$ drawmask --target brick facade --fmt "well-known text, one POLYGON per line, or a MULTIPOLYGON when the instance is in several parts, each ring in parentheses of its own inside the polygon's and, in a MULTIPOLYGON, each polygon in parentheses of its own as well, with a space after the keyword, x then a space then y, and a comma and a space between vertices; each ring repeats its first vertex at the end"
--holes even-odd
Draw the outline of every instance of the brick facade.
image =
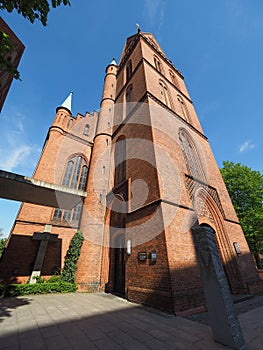
MULTIPOLYGON (((25 47, 23 44, 7 24, 0 16, 0 30, 7 34, 13 46, 13 48, 11 52, 9 52, 6 58, 8 60, 12 63, 15 68, 17 68, 19 63, 25 47)), ((0 73, 0 111, 1 113, 2 108, 13 79, 13 76, 5 70, 1 70, 0 73)))
POLYGON ((232 293, 257 293, 263 288, 247 244, 207 139, 203 131, 181 74, 167 58, 151 34, 139 32, 127 39, 118 67, 114 61, 107 67, 100 112, 74 118, 67 108, 59 107, 54 122, 49 130, 45 145, 34 175, 35 178, 59 184, 64 182, 70 160, 80 155, 88 165, 88 172, 86 188, 87 196, 84 201, 79 222, 63 220, 64 211, 59 218, 54 215, 55 209, 23 203, 16 219, 0 268, 1 277, 22 282, 28 279, 35 257, 38 243, 31 239, 34 232, 42 232, 45 224, 52 224, 52 233, 59 234, 59 240, 48 245, 42 273, 50 276, 55 267, 62 268, 65 255, 73 234, 80 228, 85 238, 78 264, 76 280, 80 291, 105 291, 119 294, 133 301, 183 315, 187 310, 193 312, 203 308, 204 300, 191 228, 196 225, 206 224, 213 228, 221 258, 232 293), (236 254, 233 242, 238 243, 242 254, 236 254), (88 124, 88 135, 84 130, 88 124))

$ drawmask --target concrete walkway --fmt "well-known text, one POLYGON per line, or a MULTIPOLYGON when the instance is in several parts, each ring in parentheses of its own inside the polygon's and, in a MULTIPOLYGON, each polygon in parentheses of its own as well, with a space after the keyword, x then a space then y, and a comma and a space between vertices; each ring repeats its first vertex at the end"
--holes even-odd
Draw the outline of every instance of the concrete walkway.
MULTIPOLYGON (((198 322, 169 315, 156 311, 147 309, 114 296, 101 293, 93 294, 78 294, 42 295, 0 299, 0 349, 12 350, 19 349, 52 349, 56 350, 63 349, 101 349, 105 350, 132 349, 136 350, 149 349, 184 349, 191 350, 228 349, 213 342, 210 327, 198 322)), ((263 305, 239 316, 240 321, 249 350, 263 350, 263 305)))

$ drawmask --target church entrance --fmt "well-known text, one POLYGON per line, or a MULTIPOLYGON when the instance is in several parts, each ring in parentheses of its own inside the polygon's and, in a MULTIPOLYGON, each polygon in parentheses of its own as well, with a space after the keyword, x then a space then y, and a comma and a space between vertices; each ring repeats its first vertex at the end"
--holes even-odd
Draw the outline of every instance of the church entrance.
POLYGON ((222 251, 221 253, 218 240, 215 230, 210 225, 203 223, 198 227, 202 228, 202 227, 210 229, 213 232, 215 243, 214 249, 217 251, 213 253, 217 255, 218 255, 220 259, 221 264, 225 274, 226 280, 227 278, 228 285, 231 291, 231 284, 229 278, 228 273, 226 269, 222 255, 222 251))
POLYGON ((121 234, 115 239, 114 256, 114 283, 113 292, 119 295, 124 296, 125 294, 125 244, 125 239, 123 234, 121 234))
POLYGON ((125 227, 126 215, 126 203, 120 195, 116 195, 116 196, 111 206, 110 217, 110 226, 109 230, 110 240, 110 251, 109 258, 110 256, 109 267, 109 275, 107 289, 110 292, 116 294, 120 296, 125 296, 125 283, 126 249, 125 227))

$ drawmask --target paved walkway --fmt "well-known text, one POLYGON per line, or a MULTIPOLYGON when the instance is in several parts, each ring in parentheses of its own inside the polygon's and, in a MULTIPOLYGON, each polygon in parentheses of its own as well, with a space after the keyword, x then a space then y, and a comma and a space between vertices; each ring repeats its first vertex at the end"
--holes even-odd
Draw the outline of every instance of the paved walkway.
MULTIPOLYGON (((149 349, 201 350, 218 349, 228 349, 213 342, 210 327, 202 323, 169 315, 156 311, 152 311, 114 296, 101 293, 93 294, 82 294, 42 295, 0 299, 0 349, 10 350, 23 349, 29 350, 34 349, 40 350, 45 349, 63 350, 72 349, 100 349, 105 350, 132 349, 136 350, 149 349)), ((249 350, 263 350, 263 305, 238 316, 240 321, 249 350)))

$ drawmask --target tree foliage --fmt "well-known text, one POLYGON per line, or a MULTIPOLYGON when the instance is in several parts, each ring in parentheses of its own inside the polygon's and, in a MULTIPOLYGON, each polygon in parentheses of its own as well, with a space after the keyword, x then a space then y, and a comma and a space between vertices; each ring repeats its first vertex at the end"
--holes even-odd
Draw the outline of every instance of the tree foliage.
POLYGON ((251 251, 255 256, 258 267, 261 267, 260 264, 259 254, 263 254, 263 177, 261 173, 239 163, 236 163, 225 161, 221 170, 221 174, 223 178, 235 209, 245 235, 251 251))
MULTIPOLYGON (((43 26, 47 26, 47 20, 49 12, 51 7, 55 8, 61 5, 70 5, 70 0, 53 0, 49 1, 45 0, 0 0, 0 10, 5 10, 11 13, 15 10, 25 18, 33 24, 37 19, 41 22, 43 26)), ((16 68, 8 58, 11 54, 14 48, 12 43, 7 33, 0 30, 0 68, 6 71, 12 75, 16 79, 21 79, 18 71, 16 68)))
POLYGON ((72 239, 65 258, 64 267, 61 278, 64 281, 72 283, 75 283, 75 277, 77 268, 77 264, 79 257, 84 238, 82 233, 81 231, 77 231, 73 237, 72 239))
POLYGON ((27 19, 32 23, 36 20, 40 20, 43 25, 46 26, 47 22, 48 13, 50 12, 50 5, 55 8, 61 5, 61 4, 66 5, 70 5, 70 0, 51 0, 51 5, 50 1, 44 0, 0 0, 0 10, 6 10, 11 13, 15 10, 20 14, 27 19))
POLYGON ((0 239, 0 259, 2 255, 5 248, 6 242, 7 242, 7 238, 4 238, 0 239))

